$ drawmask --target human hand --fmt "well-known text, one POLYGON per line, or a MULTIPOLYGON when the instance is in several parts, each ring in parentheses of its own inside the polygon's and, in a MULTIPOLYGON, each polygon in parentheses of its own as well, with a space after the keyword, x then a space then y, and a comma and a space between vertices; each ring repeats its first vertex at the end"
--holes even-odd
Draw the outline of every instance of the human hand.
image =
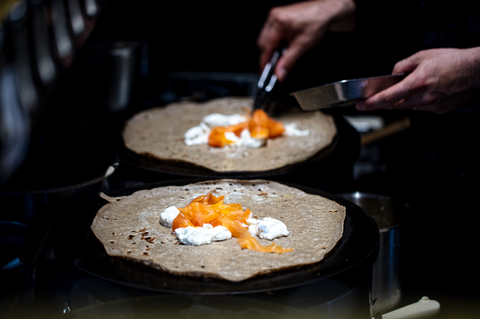
POLYGON ((474 95, 480 92, 480 47, 466 49, 434 49, 421 51, 397 63, 394 68, 392 74, 410 73, 405 79, 390 88, 378 93, 364 101, 358 102, 356 106, 357 110, 408 109, 427 111, 440 114, 452 111, 460 107, 474 95))
POLYGON ((260 58, 260 69, 261 71, 284 39, 288 44, 287 50, 278 62, 275 71, 278 80, 283 81, 300 57, 307 51, 318 44, 322 39, 326 31, 343 32, 353 31, 354 27, 354 21, 353 17, 355 9, 355 3, 351 0, 318 0, 314 1, 301 2, 285 6, 272 8, 262 29, 257 40, 257 45, 261 51, 260 58))

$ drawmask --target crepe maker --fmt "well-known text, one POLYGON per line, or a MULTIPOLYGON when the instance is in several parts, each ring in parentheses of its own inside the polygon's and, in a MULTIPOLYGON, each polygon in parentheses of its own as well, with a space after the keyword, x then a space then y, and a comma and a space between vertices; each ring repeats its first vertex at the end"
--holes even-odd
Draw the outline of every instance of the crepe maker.
POLYGON ((333 116, 337 130, 337 134, 330 145, 316 153, 313 157, 305 161, 285 166, 281 168, 265 171, 218 172, 189 163, 170 161, 164 161, 139 155, 125 147, 121 136, 118 141, 117 152, 120 159, 119 171, 127 172, 134 180, 143 179, 149 182, 172 179, 197 177, 211 179, 225 178, 242 179, 266 179, 289 182, 310 186, 317 186, 314 176, 320 176, 324 179, 335 181, 341 179, 357 159, 360 153, 360 134, 341 116, 333 116))
MULTIPOLYGON (((322 196, 335 201, 347 208, 343 236, 334 249, 321 262, 314 264, 258 276, 241 282, 231 282, 223 280, 208 278, 200 278, 174 275, 137 263, 110 257, 106 254, 102 244, 98 241, 89 228, 97 212, 107 202, 100 198, 89 201, 80 206, 72 207, 70 212, 62 215, 62 219, 56 221, 62 225, 75 223, 76 227, 55 227, 57 236, 61 238, 68 237, 69 241, 54 241, 57 258, 63 259, 89 274, 121 285, 152 291, 170 293, 184 293, 205 295, 226 294, 245 294, 279 290, 295 287, 336 277, 364 278, 371 274, 372 266, 378 255, 379 231, 375 221, 358 206, 340 197, 312 188, 284 183, 286 185, 300 189, 308 193, 322 196)), ((192 180, 179 180, 149 184, 111 193, 108 194, 113 197, 128 195, 138 190, 175 185, 179 186, 202 181, 205 179, 196 179, 192 180)))

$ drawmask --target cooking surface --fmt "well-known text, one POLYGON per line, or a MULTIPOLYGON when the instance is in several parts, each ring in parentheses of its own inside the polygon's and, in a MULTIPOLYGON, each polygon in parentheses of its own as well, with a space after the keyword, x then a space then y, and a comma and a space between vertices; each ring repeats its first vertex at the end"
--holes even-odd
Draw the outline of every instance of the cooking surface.
MULTIPOLYGON (((368 286, 369 270, 377 252, 377 229, 372 219, 356 206, 340 198, 321 191, 300 186, 304 190, 325 196, 338 201, 347 207, 347 216, 344 236, 331 254, 322 263, 273 275, 267 275, 242 283, 234 284, 216 280, 184 278, 168 275, 157 276, 154 270, 139 267, 125 268, 113 265, 96 254, 102 250, 89 230, 89 226, 98 208, 107 203, 102 199, 97 198, 80 205, 59 208, 57 217, 47 234, 42 253, 35 264, 35 279, 34 286, 29 282, 25 282, 25 290, 34 289, 36 297, 34 303, 35 309, 34 313, 26 312, 29 317, 37 315, 37 310, 49 317, 64 312, 79 311, 79 315, 92 315, 92 307, 101 306, 93 315, 98 315, 104 311, 114 311, 109 302, 125 302, 128 309, 137 308, 137 304, 143 305, 150 300, 171 300, 176 304, 181 300, 190 298, 191 293, 202 295, 216 294, 219 300, 225 299, 225 293, 232 296, 230 304, 247 300, 247 305, 269 317, 276 317, 280 308, 284 315, 296 311, 305 315, 304 311, 318 313, 331 300, 348 296, 359 296, 363 302, 350 304, 350 311, 360 311, 364 313, 368 311, 368 286), (172 292, 187 293, 187 296, 167 294, 172 292)), ((124 190, 108 193, 115 196, 124 194, 147 187, 161 186, 162 182, 155 185, 147 184, 128 190, 124 190)), ((192 180, 178 180, 166 184, 181 184, 193 182, 192 180)), ((210 300, 206 297, 199 297, 194 300, 202 300, 202 306, 210 300)), ((16 308, 15 312, 21 316, 25 310, 16 308)), ((226 310, 238 309, 243 304, 226 310)), ((188 308, 191 303, 187 302, 184 306, 188 308)))
MULTIPOLYGON (((127 267, 121 267, 115 262, 111 263, 108 258, 104 259, 105 252, 103 246, 95 237, 89 228, 91 221, 99 208, 106 203, 102 200, 93 201, 90 205, 82 207, 82 215, 89 216, 84 219, 83 237, 81 231, 77 237, 82 238, 75 247, 72 255, 75 259, 75 265, 80 268, 97 276, 133 287, 144 287, 150 290, 165 292, 177 292, 201 294, 241 294, 266 291, 271 291, 304 285, 343 273, 349 269, 361 265, 371 264, 376 257, 378 246, 378 232, 374 221, 358 207, 343 199, 323 192, 319 190, 296 185, 292 185, 312 194, 316 194, 334 200, 347 207, 347 212, 342 239, 324 261, 313 265, 262 276, 234 284, 220 280, 192 278, 186 277, 181 280, 176 276, 150 269, 141 265, 133 265, 129 263, 127 267), (82 250, 81 254, 74 253, 82 250)), ((186 180, 163 183, 149 184, 143 187, 125 190, 111 195, 117 196, 130 195, 134 190, 147 189, 169 185, 183 185, 190 182, 186 180)))
MULTIPOLYGON (((360 155, 347 146, 353 141, 341 146, 341 153, 352 159, 350 164, 330 166, 330 174, 324 175, 321 168, 296 177, 295 182, 331 193, 341 193, 360 191, 387 195, 407 203, 412 211, 412 217, 402 233, 400 278, 402 290, 400 306, 416 302, 423 296, 439 301, 442 308, 438 318, 450 318, 459 314, 466 318, 474 318, 478 314, 479 284, 477 255, 480 239, 476 229, 478 224, 478 190, 477 179, 471 177, 475 171, 471 165, 462 168, 468 173, 462 173, 445 166, 445 161, 427 155, 435 145, 428 139, 419 139, 420 118, 412 117, 412 127, 400 133, 361 147, 360 155)), ((70 220, 56 221, 44 245, 44 249, 32 266, 35 276, 23 281, 23 274, 19 271, 22 265, 27 268, 35 257, 35 245, 26 250, 18 250, 19 258, 10 255, 0 274, 11 289, 2 292, 2 300, 8 300, 8 305, 2 304, 2 311, 13 310, 16 316, 41 317, 52 317, 82 308, 82 314, 90 316, 103 310, 112 311, 116 301, 129 309, 137 309, 153 300, 171 300, 168 294, 129 287, 81 270, 81 259, 72 258, 72 253, 64 254, 59 246, 73 250, 78 239, 85 239, 86 233, 78 227, 76 218, 83 216, 81 211, 70 220), (58 236, 60 229, 69 233, 58 236), (99 305, 104 305, 99 311, 93 310, 99 305), (16 291, 21 294, 13 296, 16 291)), ((333 278, 310 285, 268 293, 250 294, 242 297, 261 309, 281 307, 287 312, 309 309, 317 313, 324 310, 327 303, 342 296, 353 295, 362 302, 358 307, 348 302, 348 307, 340 307, 365 313, 365 274, 361 274, 352 279, 333 278)), ((58 124, 71 134, 95 145, 105 145, 107 150, 116 144, 107 142, 115 139, 120 125, 114 121, 100 126, 99 119, 79 116, 72 121, 58 124), (66 126, 74 121, 71 130, 66 126), (88 131, 85 125, 91 125, 88 131)), ((118 192, 131 187, 142 187, 150 183, 186 177, 145 171, 122 162, 117 170, 105 180, 104 189, 107 193, 118 192)), ((39 222, 35 226, 35 239, 30 244, 39 244, 47 233, 48 223, 39 222)), ((55 214, 65 215, 78 204, 68 203, 55 208, 55 214)), ((184 301, 192 307, 211 305, 210 300, 184 301)), ((397 118, 389 115, 381 114, 386 123, 397 118)), ((451 143, 445 135, 440 136, 445 143, 451 143)), ((398 114, 401 119, 406 114, 398 114)))
MULTIPOLYGON (((359 160, 354 165, 355 181, 344 186, 344 191, 358 190, 390 195, 396 198, 407 199, 414 218, 407 224, 402 241, 402 262, 401 266, 402 305, 415 302, 425 295, 440 302, 442 308, 438 318, 453 318, 454 314, 464 318, 475 318, 478 298, 478 281, 476 257, 479 236, 475 229, 479 223, 477 217, 469 215, 476 204, 475 187, 468 189, 469 184, 462 178, 450 173, 438 176, 427 159, 414 162, 403 152, 407 132, 395 137, 363 147, 359 160), (457 185, 456 189, 442 189, 434 184, 446 177, 457 185), (399 160, 404 167, 399 171, 399 160), (392 184, 392 179, 402 181, 392 184), (416 183, 405 183, 413 179, 416 183), (391 149, 395 144, 399 149, 391 149), (459 213, 466 218, 458 218, 459 213)), ((35 281, 24 283, 33 291, 35 298, 29 300, 28 291, 21 296, 22 304, 31 301, 34 307, 27 309, 39 317, 41 313, 49 317, 65 312, 83 309, 81 313, 86 316, 113 311, 115 302, 127 302, 118 309, 137 309, 146 305, 153 300, 170 300, 174 306, 180 301, 171 301, 172 296, 140 289, 131 288, 82 271, 78 260, 71 259, 72 254, 60 254, 59 245, 64 249, 77 241, 80 236, 84 240, 85 232, 78 232, 76 226, 66 235, 58 236, 58 229, 66 230, 76 223, 76 217, 82 217, 82 212, 77 212, 53 228, 44 250, 35 264, 35 281)), ((253 303, 262 310, 282 308, 285 314, 312 307, 313 301, 307 297, 320 288, 307 285, 289 293, 283 291, 243 296, 249 305, 253 303)), ((121 191, 125 185, 143 187, 146 181, 130 179, 132 172, 119 170, 108 178, 110 192, 121 191)), ((357 292, 354 288, 346 288, 335 279, 324 282, 334 294, 345 295, 345 289, 357 292)), ((323 304, 332 297, 323 295, 314 298, 316 304, 323 304)), ((200 306, 211 305, 211 301, 201 299, 200 306)), ((2 269, 2 277, 13 272, 2 269)), ((16 307, 16 313, 21 314, 25 309, 16 307)), ((63 215, 70 206, 66 206, 59 212, 63 215)), ((189 301, 185 303, 191 307, 196 304, 189 301)))
MULTIPOLYGON (((355 164, 355 182, 344 186, 346 191, 358 190, 391 195, 397 198, 407 198, 414 216, 404 232, 402 244, 402 305, 414 302, 425 295, 440 302, 442 308, 438 318, 452 318, 453 314, 461 314, 463 318, 475 318, 478 296, 477 256, 479 236, 476 229, 479 218, 471 215, 476 206, 476 188, 467 189, 468 184, 462 178, 449 173, 438 176, 427 159, 414 163, 408 162, 401 146, 404 137, 396 137, 399 148, 393 150, 389 140, 363 148, 360 158, 355 164), (458 186, 454 189, 442 189, 435 185, 439 179, 447 178, 458 186), (399 160, 405 168, 398 170, 399 160), (402 181, 397 183, 392 183, 392 179, 402 181)), ((93 306, 106 303, 102 308, 112 311, 112 306, 108 302, 122 301, 126 298, 135 298, 134 304, 127 309, 138 309, 137 305, 143 305, 151 299, 168 300, 170 296, 152 294, 141 289, 129 288, 84 272, 71 260, 54 250, 55 245, 50 243, 43 252, 35 266, 36 282, 27 282, 27 288, 34 284, 34 302, 23 294, 21 303, 32 302, 35 306, 29 309, 39 316, 41 312, 48 316, 80 309, 85 306, 93 306)), ((119 170, 108 179, 111 191, 120 190, 127 185, 140 187, 146 183, 139 180, 124 178, 132 173, 119 170)), ((71 238, 86 235, 73 231, 69 236, 53 237, 65 247, 76 241, 71 238)), ((253 296, 254 302, 271 305, 271 295, 262 294, 253 296)), ((304 300, 282 304, 285 312, 298 310, 304 300)), ((282 301, 290 300, 285 293, 272 294, 282 301)), ((299 300, 304 297, 312 287, 305 287, 307 292, 297 292, 299 300)), ((99 314, 90 308, 82 311, 87 315, 99 314)), ((62 224, 61 228, 70 227, 76 223, 71 221, 62 224)), ((338 282, 324 283, 333 286, 332 291, 336 291, 338 282)), ((13 273, 3 269, 2 276, 13 273)), ((59 213, 66 214, 67 206, 59 213)), ((317 300, 325 300, 325 296, 319 296, 317 300)))
MULTIPOLYGON (((440 302, 442 308, 438 318, 449 318, 460 313, 465 318, 474 318, 478 314, 479 286, 478 265, 476 253, 480 244, 478 232, 478 181, 475 177, 476 169, 474 154, 464 153, 466 141, 456 147, 459 140, 448 135, 457 130, 459 135, 470 136, 475 132, 466 131, 466 127, 474 127, 474 117, 465 125, 455 125, 452 119, 438 120, 403 113, 398 115, 380 114, 386 123, 411 115, 412 127, 400 133, 359 147, 356 132, 349 134, 345 144, 339 142, 337 158, 348 159, 344 162, 332 161, 327 169, 313 165, 306 173, 280 177, 284 181, 308 186, 334 194, 359 191, 388 195, 409 204, 413 216, 402 233, 400 274, 402 289, 400 306, 415 302, 425 295, 440 302), (430 155, 436 149, 441 149, 443 143, 448 149, 455 148, 451 156, 445 151, 435 158, 430 155), (423 134, 434 124, 435 129, 428 135, 423 134), (439 135, 443 126, 452 128, 439 135), (454 171, 457 163, 465 163, 454 171)), ((22 266, 28 269, 31 261, 35 261, 35 247, 42 242, 49 225, 43 222, 35 223, 34 239, 28 249, 18 249, 18 258, 9 253, 0 273, 2 281, 8 283, 10 289, 2 291, 2 311, 11 310, 18 317, 52 317, 88 306, 94 308, 103 303, 108 312, 114 308, 109 303, 134 299, 131 309, 135 309, 152 299, 170 300, 168 294, 133 288, 94 276, 76 266, 82 266, 56 248, 60 244, 65 248, 86 237, 85 231, 78 234, 74 215, 73 220, 55 224, 31 270, 36 275, 25 280, 20 270, 22 266), (58 228, 73 231, 58 237, 58 228)), ((350 303, 344 308, 365 313, 365 274, 356 276, 353 282, 340 278, 333 278, 319 283, 281 291, 244 296, 249 302, 287 307, 289 311, 312 309, 317 312, 325 308, 325 304, 341 296, 356 295, 362 301, 358 308, 350 303)), ((67 114, 68 109, 63 110, 44 125, 55 128, 53 136, 59 132, 72 137, 71 142, 82 141, 114 151, 123 117, 118 115, 108 117, 106 112, 93 117, 88 107, 82 111, 73 105, 74 114, 67 114), (58 123, 58 117, 65 120, 58 123)), ((115 172, 105 180, 103 187, 107 193, 157 182, 187 177, 178 175, 141 170, 124 160, 115 172)), ((180 81, 176 78, 166 83, 181 83, 170 90, 193 98, 211 96, 210 86, 197 81, 180 81)), ((68 202, 55 209, 54 213, 64 215, 78 204, 68 202)), ((43 129, 36 133, 42 136, 50 131, 43 129)), ((59 107, 52 110, 61 110, 64 104, 60 98, 59 107)), ((91 309, 82 313, 89 315, 96 310, 91 309)), ((246 95, 247 90, 237 92, 246 95)), ((207 305, 207 301, 196 305, 207 305)), ((138 107, 144 108, 149 102, 138 107)))
POLYGON ((173 176, 181 176, 187 178, 193 177, 212 178, 271 179, 289 180, 289 178, 294 180, 301 180, 302 185, 306 185, 319 186, 318 181, 309 181, 305 174, 311 174, 314 172, 319 175, 324 175, 323 180, 328 173, 326 167, 330 167, 332 164, 338 166, 343 162, 345 166, 353 163, 358 155, 359 149, 356 145, 358 145, 359 139, 358 133, 341 117, 337 116, 334 120, 338 131, 331 144, 326 147, 312 157, 299 163, 292 164, 276 169, 266 171, 224 172, 216 172, 206 168, 189 163, 170 161, 163 161, 149 157, 138 155, 125 147, 120 137, 118 141, 118 153, 122 163, 135 169, 139 172, 145 172, 148 174, 169 174, 173 176), (295 175, 301 175, 301 178, 294 178, 295 175))

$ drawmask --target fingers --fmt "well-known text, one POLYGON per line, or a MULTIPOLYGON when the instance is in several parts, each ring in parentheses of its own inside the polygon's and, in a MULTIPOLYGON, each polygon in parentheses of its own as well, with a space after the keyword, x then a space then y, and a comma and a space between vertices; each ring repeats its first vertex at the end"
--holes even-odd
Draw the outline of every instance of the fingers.
MULTIPOLYGON (((288 46, 285 52, 278 61, 275 71, 278 81, 283 81, 299 59, 301 55, 303 55, 308 48, 306 45, 301 44, 298 40, 294 39, 288 46)), ((259 39, 258 44, 261 49, 260 64, 260 70, 262 70, 271 59, 275 50, 276 50, 284 38, 281 33, 271 29, 269 30, 266 29, 259 39), (268 41, 262 43, 263 39, 268 39, 268 41)))
POLYGON ((289 72, 292 70, 297 58, 296 58, 294 53, 293 55, 291 49, 287 49, 287 50, 284 54, 279 60, 276 67, 275 72, 278 81, 280 82, 284 81, 289 72))
POLYGON ((270 12, 264 25, 257 39, 257 46, 261 51, 259 64, 260 68, 260 71, 262 71, 268 61, 270 61, 272 57, 274 52, 280 44, 282 40, 286 37, 284 29, 278 21, 276 12, 279 11, 274 8, 270 12))
POLYGON ((294 35, 290 42, 286 51, 277 64, 276 71, 277 78, 280 82, 283 81, 290 72, 301 57, 309 50, 313 47, 319 44, 323 38, 324 32, 319 32, 313 36, 309 33, 298 34, 294 35))
POLYGON ((267 29, 263 29, 257 41, 257 45, 261 51, 259 63, 260 71, 262 71, 266 64, 272 57, 275 50, 280 43, 282 39, 280 34, 277 30, 270 28, 272 27, 267 27, 267 29))
POLYGON ((411 77, 407 76, 404 80, 391 87, 380 92, 376 94, 364 101, 359 102, 356 106, 357 110, 362 111, 376 110, 383 109, 389 109, 393 108, 398 109, 412 108, 418 104, 412 96, 412 86, 411 77))
POLYGON ((382 91, 363 101, 358 102, 356 105, 356 109, 360 111, 365 111, 383 109, 412 109, 418 107, 420 98, 415 96, 413 89, 415 86, 415 76, 411 74, 417 68, 423 57, 424 53, 420 52, 396 63, 392 72, 392 74, 410 74, 404 80, 389 88, 382 91))
POLYGON ((398 74, 404 74, 413 72, 418 65, 418 61, 412 61, 412 60, 408 58, 403 60, 396 63, 392 72, 393 75, 398 74))
POLYGON ((271 9, 266 22, 263 27, 257 40, 257 45, 261 51, 259 64, 261 71, 271 59, 275 50, 277 50, 283 40, 288 42, 288 47, 285 53, 278 61, 275 73, 279 81, 283 81, 289 72, 291 71, 298 60, 304 53, 314 45, 319 43, 320 39, 317 39, 317 33, 319 38, 323 35, 325 27, 320 23, 322 32, 317 32, 316 22, 317 18, 311 19, 308 13, 312 11, 311 8, 318 4, 311 2, 303 2, 294 5, 283 7, 276 7, 271 9), (308 10, 304 11, 307 6, 308 10))
POLYGON ((275 71, 278 81, 282 82, 293 68, 297 61, 302 56, 305 51, 305 46, 298 45, 296 41, 292 41, 294 42, 290 43, 286 51, 283 55, 279 60, 276 67, 275 71))
POLYGON ((376 94, 364 101, 357 103, 356 108, 361 111, 368 110, 397 109, 407 109, 428 111, 440 114, 451 111, 459 107, 472 96, 468 92, 469 87, 461 86, 461 83, 467 83, 469 78, 468 75, 469 70, 463 73, 466 77, 462 78, 461 71, 468 69, 471 65, 464 66, 463 59, 459 64, 458 59, 459 49, 432 49, 419 52, 396 64, 393 73, 410 73, 404 80, 389 88, 376 94))
POLYGON ((424 50, 416 53, 396 63, 393 70, 392 74, 396 74, 409 73, 413 72, 421 62, 437 52, 441 52, 441 50, 424 50))
POLYGON ((420 89, 415 89, 409 84, 402 83, 403 81, 363 101, 357 103, 356 109, 360 111, 385 110, 394 109, 426 110, 431 110, 435 108, 439 101, 431 96, 433 95, 420 89))

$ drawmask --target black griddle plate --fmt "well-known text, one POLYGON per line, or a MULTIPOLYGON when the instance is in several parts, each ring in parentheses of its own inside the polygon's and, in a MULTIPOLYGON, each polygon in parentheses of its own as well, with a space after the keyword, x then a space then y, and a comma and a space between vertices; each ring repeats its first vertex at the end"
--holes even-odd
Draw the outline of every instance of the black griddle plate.
MULTIPOLYGON (((76 267, 92 275, 120 284, 138 288, 162 292, 204 294, 240 294, 269 291, 289 288, 324 279, 344 273, 356 267, 371 267, 376 259, 378 253, 379 231, 374 220, 364 212, 361 208, 342 198, 316 189, 290 184, 285 184, 300 189, 310 194, 320 195, 344 205, 347 209, 343 236, 335 248, 319 263, 258 276, 241 282, 235 282, 206 278, 199 278, 174 275, 137 263, 107 256, 103 247, 90 230, 90 225, 98 209, 106 203, 102 199, 89 203, 85 207, 79 208, 85 221, 83 226, 75 236, 81 237, 75 247, 68 246, 68 251, 74 254, 71 257, 76 267)), ((128 195, 138 190, 171 185, 182 185, 202 181, 197 180, 179 180, 152 184, 123 190, 124 191, 108 194, 114 196, 128 195)))
POLYGON ((191 163, 172 161, 165 161, 136 154, 125 147, 122 138, 118 142, 118 153, 122 164, 152 173, 158 173, 189 177, 197 177, 213 179, 224 178, 249 179, 263 178, 265 179, 294 174, 301 172, 305 172, 323 170, 332 170, 333 167, 339 167, 344 168, 344 163, 352 163, 358 158, 360 150, 360 136, 356 130, 341 116, 334 116, 335 124, 337 128, 337 134, 334 138, 331 144, 326 147, 307 160, 299 163, 291 164, 281 168, 265 171, 217 172, 191 163))

